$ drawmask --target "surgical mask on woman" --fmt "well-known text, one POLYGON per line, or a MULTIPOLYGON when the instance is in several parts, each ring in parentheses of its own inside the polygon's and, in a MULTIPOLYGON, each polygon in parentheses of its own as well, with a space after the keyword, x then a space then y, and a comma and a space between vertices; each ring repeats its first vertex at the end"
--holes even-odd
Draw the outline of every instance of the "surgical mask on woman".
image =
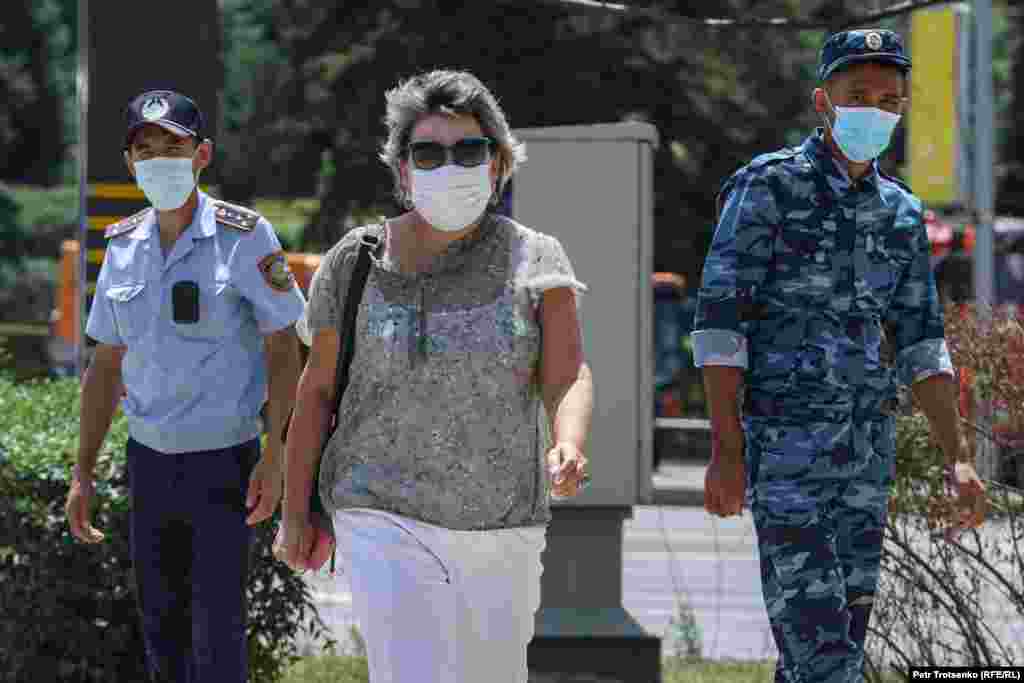
POLYGON ((411 173, 411 196, 413 205, 426 221, 439 230, 451 232, 460 231, 475 222, 484 212, 492 194, 489 165, 483 164, 477 167, 467 168, 451 165, 428 171, 413 169, 411 173))
POLYGON ((862 163, 875 159, 885 151, 891 142, 892 134, 901 117, 899 114, 872 107, 833 107, 826 91, 825 96, 829 105, 836 113, 835 123, 830 123, 826 114, 826 124, 831 127, 833 137, 842 152, 850 161, 862 163))
POLYGON ((196 177, 193 167, 194 156, 189 158, 179 157, 160 157, 138 161, 134 164, 137 183, 151 205, 159 211, 175 210, 183 206, 196 186, 196 177))
POLYGON ((472 224, 483 214, 493 193, 489 162, 491 158, 492 140, 486 137, 467 137, 449 146, 430 140, 413 141, 409 147, 409 156, 412 204, 425 220, 439 230, 457 232, 472 224))

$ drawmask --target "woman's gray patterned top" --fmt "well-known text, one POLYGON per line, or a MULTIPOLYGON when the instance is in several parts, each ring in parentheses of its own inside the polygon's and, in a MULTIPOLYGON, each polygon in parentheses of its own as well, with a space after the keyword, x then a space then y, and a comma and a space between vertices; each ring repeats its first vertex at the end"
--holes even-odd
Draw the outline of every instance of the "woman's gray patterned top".
MULTIPOLYGON (((540 303, 543 291, 562 286, 584 291, 557 239, 522 226, 502 216, 488 214, 474 233, 451 244, 423 273, 403 275, 387 256, 374 256, 356 322, 355 352, 348 386, 340 406, 338 426, 324 452, 319 488, 327 509, 366 507, 390 511, 451 529, 474 530, 545 524, 549 521, 548 480, 543 464, 544 436, 539 379, 541 342, 540 303)), ((383 225, 350 230, 323 258, 310 287, 306 315, 299 331, 307 338, 322 328, 339 328, 348 283, 362 235, 369 229, 384 240, 383 225)))

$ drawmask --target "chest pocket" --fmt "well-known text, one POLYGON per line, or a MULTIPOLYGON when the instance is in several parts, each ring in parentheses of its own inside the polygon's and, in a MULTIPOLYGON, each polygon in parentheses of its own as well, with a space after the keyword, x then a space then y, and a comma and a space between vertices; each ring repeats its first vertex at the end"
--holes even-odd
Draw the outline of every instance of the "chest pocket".
POLYGON ((235 301, 230 289, 230 282, 226 280, 218 280, 213 282, 201 283, 199 287, 199 320, 195 323, 178 323, 173 320, 173 305, 168 291, 167 305, 171 308, 171 314, 168 316, 175 331, 180 337, 201 341, 215 341, 227 335, 235 301))
POLYGON ((111 304, 119 334, 124 342, 138 338, 148 329, 154 313, 147 304, 146 287, 145 282, 128 282, 112 285, 106 291, 106 296, 111 304))

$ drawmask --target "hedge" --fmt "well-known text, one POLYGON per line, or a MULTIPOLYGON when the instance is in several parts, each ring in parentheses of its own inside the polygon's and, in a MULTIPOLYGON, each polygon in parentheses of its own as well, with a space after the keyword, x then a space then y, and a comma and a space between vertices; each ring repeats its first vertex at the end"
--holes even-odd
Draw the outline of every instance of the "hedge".
MULTIPOLYGON (((40 380, 19 384, 0 374, 0 683, 51 681, 125 683, 145 680, 142 639, 133 591, 133 572, 128 549, 128 502, 124 449, 128 437, 124 416, 118 413, 98 460, 94 524, 106 534, 106 541, 93 547, 72 539, 63 513, 69 473, 76 454, 79 417, 79 385, 77 379, 40 380)), ((248 592, 250 609, 248 635, 252 683, 276 682, 298 658, 297 637, 304 634, 328 651, 335 646, 313 603, 311 593, 304 580, 272 557, 269 551, 278 520, 260 525, 254 546, 254 561, 248 592)))

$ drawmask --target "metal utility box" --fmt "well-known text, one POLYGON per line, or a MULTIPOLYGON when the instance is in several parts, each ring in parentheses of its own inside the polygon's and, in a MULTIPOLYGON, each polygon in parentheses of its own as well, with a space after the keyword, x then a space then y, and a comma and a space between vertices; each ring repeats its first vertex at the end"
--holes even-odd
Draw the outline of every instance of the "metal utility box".
POLYGON ((647 633, 622 606, 622 544, 624 520, 631 516, 633 506, 650 500, 653 429, 653 295, 650 281, 653 263, 652 195, 653 151, 658 141, 655 128, 642 122, 518 130, 515 134, 526 143, 527 161, 515 177, 502 210, 523 224, 558 238, 572 263, 578 279, 588 286, 580 307, 586 357, 594 375, 595 403, 588 450, 593 487, 571 500, 554 502, 545 551, 540 606, 527 658, 532 672, 589 673, 628 683, 651 683, 660 680, 661 638, 647 633))
POLYGON ((650 500, 653 409, 652 325, 653 297, 650 282, 653 263, 653 155, 658 139, 657 130, 649 123, 623 123, 526 129, 514 132, 526 145, 527 160, 513 180, 508 211, 517 222, 559 238, 580 280, 589 287, 580 305, 586 357, 594 375, 595 401, 589 453, 593 486, 583 494, 558 506, 629 506, 650 500))

